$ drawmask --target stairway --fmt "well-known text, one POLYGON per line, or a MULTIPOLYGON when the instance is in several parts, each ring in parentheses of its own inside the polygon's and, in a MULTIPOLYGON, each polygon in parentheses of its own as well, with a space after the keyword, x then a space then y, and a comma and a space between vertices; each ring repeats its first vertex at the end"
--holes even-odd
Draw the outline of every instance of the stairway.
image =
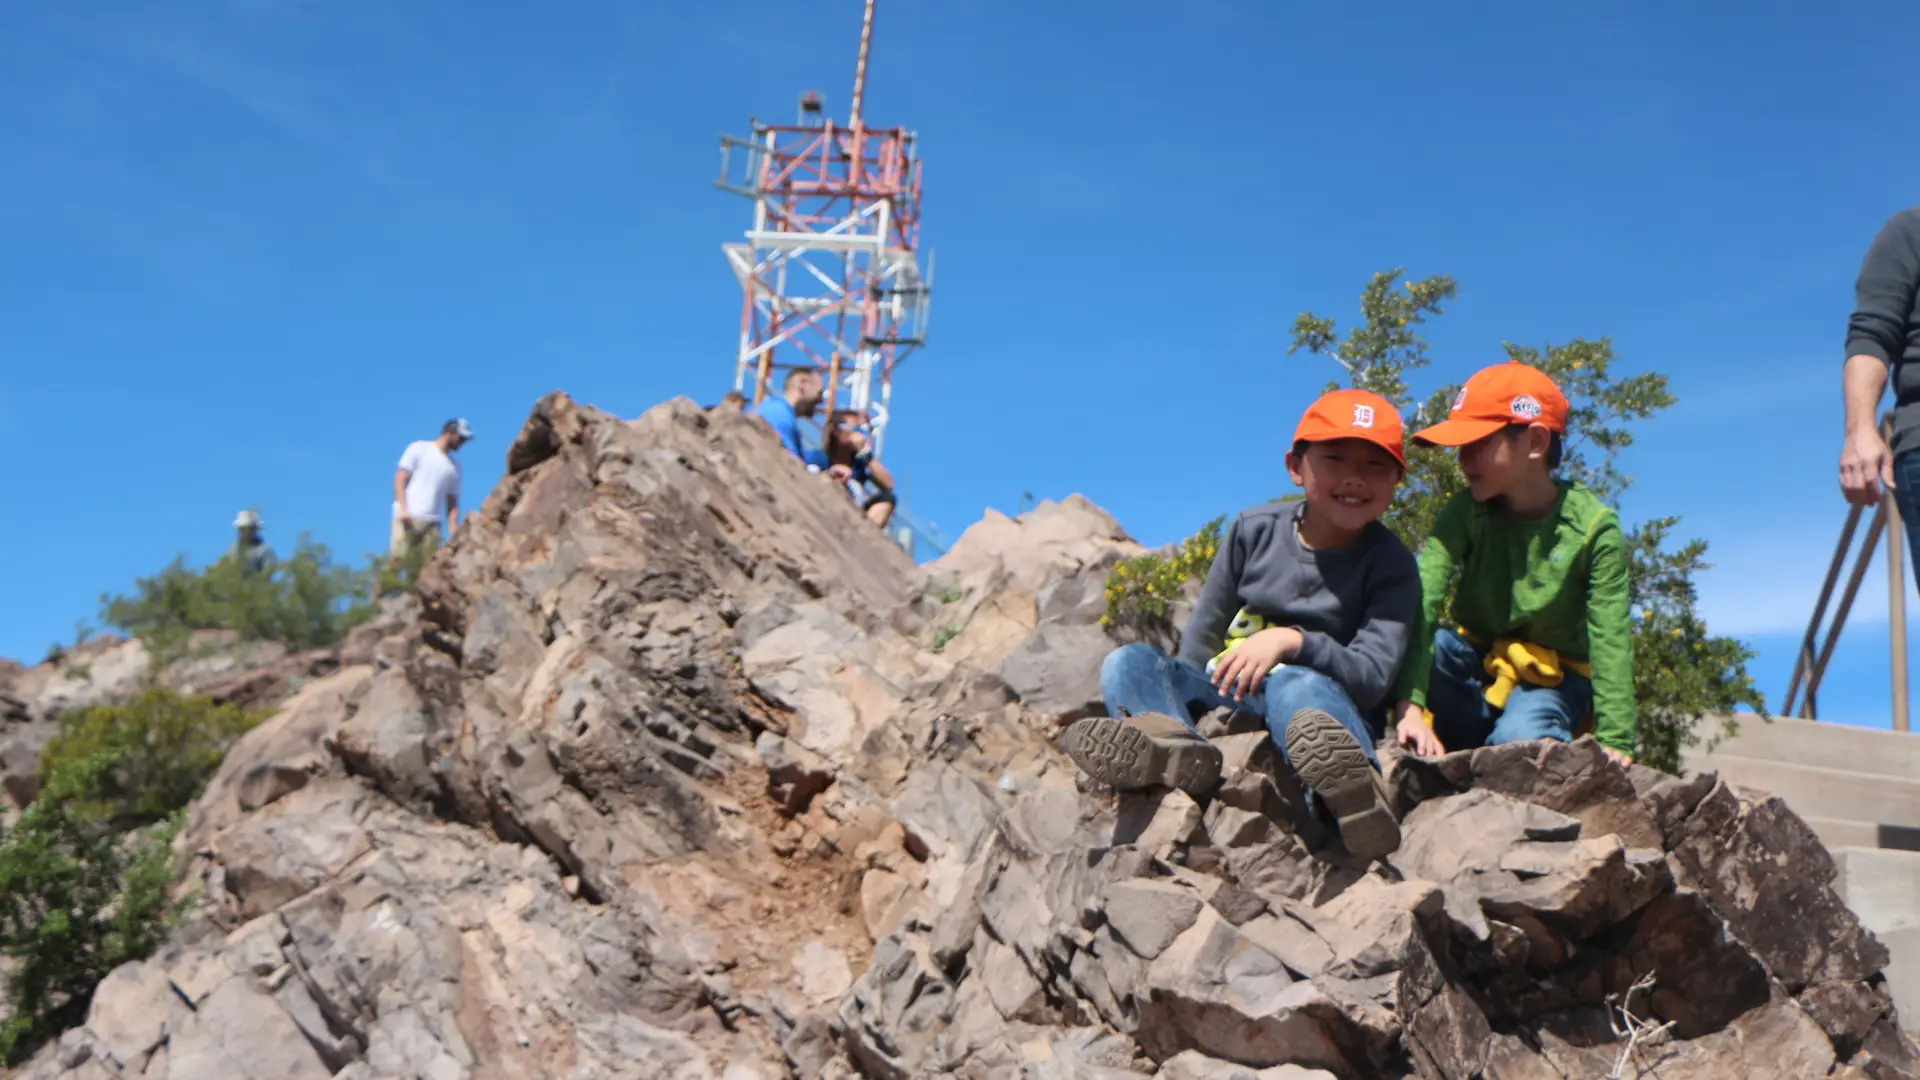
POLYGON ((1739 734, 1705 753, 1698 747, 1684 758, 1688 771, 1716 771, 1725 781, 1775 793, 1812 826, 1832 852, 1838 869, 1836 887, 1860 918, 1889 948, 1888 984, 1907 1030, 1920 1033, 1920 739, 1913 735, 1788 719, 1768 721, 1742 714, 1739 734))

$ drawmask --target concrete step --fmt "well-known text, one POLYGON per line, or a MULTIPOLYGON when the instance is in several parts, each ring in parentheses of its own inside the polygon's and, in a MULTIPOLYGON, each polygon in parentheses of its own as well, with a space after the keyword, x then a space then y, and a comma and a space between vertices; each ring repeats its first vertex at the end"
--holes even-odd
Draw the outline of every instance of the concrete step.
POLYGON ((1817 767, 1716 753, 1699 766, 1717 771, 1723 780, 1779 795, 1799 816, 1920 829, 1920 781, 1866 772, 1817 767))
POLYGON ((1685 756, 1688 769, 1705 770, 1713 767, 1708 762, 1721 755, 1789 762, 1808 766, 1920 780, 1920 739, 1911 734, 1781 718, 1770 722, 1749 714, 1739 714, 1739 734, 1719 744, 1710 755, 1697 747, 1685 756))
POLYGON ((1802 816, 1804 821, 1813 828, 1830 851, 1846 847, 1920 852, 1920 829, 1901 826, 1827 818, 1802 816))
POLYGON ((1886 970, 1888 988, 1902 1020, 1902 1026, 1910 1032, 1920 1026, 1920 853, 1849 847, 1833 850, 1838 871, 1834 887, 1862 921, 1887 947, 1891 958, 1886 970))

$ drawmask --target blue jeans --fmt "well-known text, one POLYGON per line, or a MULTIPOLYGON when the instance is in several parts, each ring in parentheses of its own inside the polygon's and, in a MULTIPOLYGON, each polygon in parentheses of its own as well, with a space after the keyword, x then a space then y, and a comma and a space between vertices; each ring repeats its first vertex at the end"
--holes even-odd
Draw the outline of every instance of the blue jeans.
POLYGON ((1893 467, 1894 481, 1894 502, 1901 516, 1905 530, 1909 559, 1913 561, 1915 585, 1920 587, 1920 448, 1901 451, 1894 459, 1893 467))
MULTIPOLYGON (((1286 759, 1286 734, 1292 715, 1305 707, 1327 712, 1354 734, 1370 762, 1378 769, 1373 737, 1347 690, 1327 675, 1303 666, 1282 666, 1270 675, 1257 692, 1238 702, 1217 690, 1203 670, 1141 642, 1120 647, 1108 655, 1101 668, 1101 692, 1109 714, 1156 712, 1175 717, 1197 734, 1192 712, 1228 707, 1262 715, 1281 756, 1286 759)), ((1318 803, 1309 791, 1309 803, 1318 803)))
POLYGON ((1515 686, 1504 709, 1495 709, 1483 697, 1488 678, 1484 668, 1484 652, 1452 629, 1442 628, 1436 632, 1428 695, 1435 733, 1448 751, 1542 739, 1570 742, 1583 718, 1591 712, 1593 695, 1590 679, 1568 672, 1559 687, 1541 687, 1522 682, 1515 686))

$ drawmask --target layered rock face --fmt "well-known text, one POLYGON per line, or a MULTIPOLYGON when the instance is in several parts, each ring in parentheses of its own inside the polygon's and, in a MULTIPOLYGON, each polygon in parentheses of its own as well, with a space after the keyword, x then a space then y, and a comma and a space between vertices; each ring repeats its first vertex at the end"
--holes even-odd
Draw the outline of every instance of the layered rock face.
POLYGON ((628 424, 554 395, 541 402, 509 453, 509 475, 423 576, 420 607, 244 737, 195 809, 185 837, 201 910, 154 958, 118 969, 98 990, 88 1022, 39 1055, 22 1076, 76 1078, 1017 1077, 1039 1080, 1288 1078, 1899 1077, 1917 1074, 1878 976, 1886 954, 1833 893, 1828 854, 1778 800, 1718 783, 1612 766, 1592 743, 1512 746, 1394 768, 1406 843, 1383 865, 1348 865, 1300 810, 1298 782, 1247 717, 1209 717, 1229 764, 1212 798, 1091 791, 1051 743, 1064 720, 1098 710, 1101 585, 1115 560, 1139 550, 1109 517, 1079 498, 977 523, 941 561, 917 569, 753 418, 671 402, 628 424))

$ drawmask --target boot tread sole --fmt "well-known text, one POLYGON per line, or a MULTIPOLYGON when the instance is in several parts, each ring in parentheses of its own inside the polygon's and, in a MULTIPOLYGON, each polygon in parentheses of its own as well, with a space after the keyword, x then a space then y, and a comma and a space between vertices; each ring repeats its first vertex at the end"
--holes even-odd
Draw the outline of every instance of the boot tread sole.
POLYGON ((1081 720, 1071 725, 1062 738, 1062 749, 1091 777, 1118 790, 1139 790, 1155 786, 1175 787, 1192 794, 1205 794, 1217 784, 1222 761, 1219 750, 1200 738, 1154 738, 1121 718, 1095 717, 1081 720))
POLYGON ((1290 718, 1287 736, 1287 756, 1304 783, 1313 790, 1337 820, 1343 843, 1353 856, 1368 859, 1381 858, 1397 849, 1401 838, 1399 826, 1383 796, 1374 771, 1356 737, 1331 715, 1318 709, 1302 709, 1290 718))

